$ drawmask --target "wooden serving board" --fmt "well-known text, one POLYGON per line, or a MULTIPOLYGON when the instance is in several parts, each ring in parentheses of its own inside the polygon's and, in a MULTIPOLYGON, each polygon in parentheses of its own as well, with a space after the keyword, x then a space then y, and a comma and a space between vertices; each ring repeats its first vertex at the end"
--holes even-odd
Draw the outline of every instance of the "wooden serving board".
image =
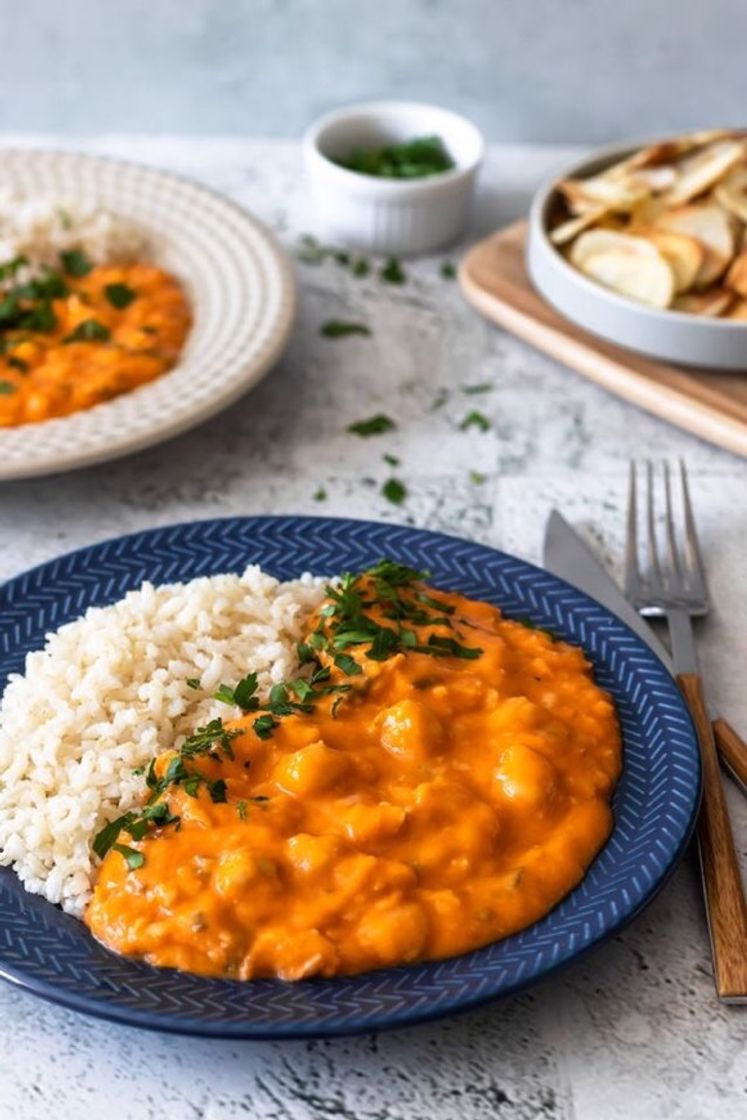
POLYGON ((485 316, 603 387, 654 414, 709 441, 747 457, 747 374, 691 369, 667 365, 603 341, 575 326, 549 305, 533 288, 525 267, 526 221, 519 221, 473 246, 460 264, 459 280, 466 298, 485 316))

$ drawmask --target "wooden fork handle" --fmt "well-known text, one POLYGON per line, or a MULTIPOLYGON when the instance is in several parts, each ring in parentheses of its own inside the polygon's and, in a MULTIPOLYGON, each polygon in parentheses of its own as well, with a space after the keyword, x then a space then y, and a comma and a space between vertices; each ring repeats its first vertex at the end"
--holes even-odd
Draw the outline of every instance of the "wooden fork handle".
POLYGON ((694 673, 682 673, 677 678, 694 722, 700 748, 703 776, 703 797, 697 828, 697 832, 717 992, 720 998, 727 1001, 747 1001, 747 907, 721 777, 712 726, 706 710, 700 677, 694 673))
POLYGON ((722 761, 747 794, 747 744, 741 738, 733 727, 725 720, 719 717, 713 721, 713 731, 717 749, 722 761))

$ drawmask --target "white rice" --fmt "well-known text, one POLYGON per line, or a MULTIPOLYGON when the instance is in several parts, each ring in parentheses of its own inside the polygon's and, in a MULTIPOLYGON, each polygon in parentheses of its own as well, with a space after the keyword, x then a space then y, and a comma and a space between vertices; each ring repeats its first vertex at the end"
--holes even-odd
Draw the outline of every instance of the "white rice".
MULTIPOLYGON (((94 204, 64 198, 19 196, 13 189, 0 189, 0 264, 22 256, 28 259, 31 273, 43 265, 57 269, 60 265, 60 253, 80 248, 94 264, 123 263, 144 257, 147 247, 144 233, 130 222, 94 204)), ((19 273, 20 281, 29 277, 19 273)))
POLYGON ((253 565, 241 575, 219 575, 156 588, 149 582, 111 606, 91 609, 80 619, 47 636, 45 649, 27 654, 24 674, 11 677, 0 704, 0 865, 13 865, 28 891, 40 894, 80 918, 90 897, 97 863, 90 842, 105 823, 138 804, 145 791, 144 778, 132 772, 213 717, 233 718, 239 711, 212 699, 213 690, 222 682, 233 684, 250 672, 257 672, 262 692, 292 674, 297 666, 296 644, 303 636, 307 619, 323 598, 323 581, 307 576, 282 584, 253 565), (199 691, 186 684, 189 678, 200 678, 199 691))

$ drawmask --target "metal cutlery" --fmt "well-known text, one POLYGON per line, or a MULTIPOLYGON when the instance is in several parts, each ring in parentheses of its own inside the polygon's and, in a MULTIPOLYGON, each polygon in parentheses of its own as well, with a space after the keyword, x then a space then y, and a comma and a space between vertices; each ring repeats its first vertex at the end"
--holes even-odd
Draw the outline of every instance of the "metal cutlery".
POLYGON ((714 738, 698 667, 692 620, 707 613, 711 604, 696 530, 684 463, 680 463, 681 515, 677 526, 669 465, 664 462, 660 490, 663 494, 665 549, 660 551, 657 530, 657 489, 653 464, 646 462, 645 487, 646 562, 642 564, 639 547, 637 473, 635 463, 631 465, 628 510, 625 579, 625 595, 644 617, 665 617, 669 626, 675 675, 694 722, 700 748, 703 773, 703 799, 698 821, 697 834, 717 992, 723 1000, 747 1001, 747 907, 718 762, 714 738))
MULTIPOLYGON (((552 510, 547 520, 544 542, 544 563, 546 568, 561 578, 579 588, 608 608, 646 642, 655 654, 674 676, 674 666, 669 652, 650 625, 627 600, 611 576, 585 542, 558 510, 552 510)), ((722 761, 747 795, 747 745, 725 718, 712 714, 712 725, 717 748, 722 761)))

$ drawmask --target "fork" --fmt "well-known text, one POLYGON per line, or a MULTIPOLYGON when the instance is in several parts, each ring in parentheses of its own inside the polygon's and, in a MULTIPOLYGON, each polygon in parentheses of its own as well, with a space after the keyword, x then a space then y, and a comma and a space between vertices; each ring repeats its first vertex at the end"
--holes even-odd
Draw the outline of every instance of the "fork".
POLYGON ((706 615, 710 605, 708 587, 693 514, 684 462, 680 461, 681 501, 683 517, 676 528, 670 466, 663 462, 664 533, 665 549, 663 557, 658 547, 654 469, 650 460, 645 465, 645 513, 647 565, 643 569, 639 563, 638 530, 638 485, 636 464, 631 462, 629 490, 625 572, 625 594, 644 617, 665 617, 668 623, 676 678, 693 719, 700 749, 703 778, 703 797, 697 827, 697 835, 717 993, 721 999, 731 1002, 747 1001, 747 907, 719 768, 711 723, 707 712, 696 653, 692 619, 706 615))

